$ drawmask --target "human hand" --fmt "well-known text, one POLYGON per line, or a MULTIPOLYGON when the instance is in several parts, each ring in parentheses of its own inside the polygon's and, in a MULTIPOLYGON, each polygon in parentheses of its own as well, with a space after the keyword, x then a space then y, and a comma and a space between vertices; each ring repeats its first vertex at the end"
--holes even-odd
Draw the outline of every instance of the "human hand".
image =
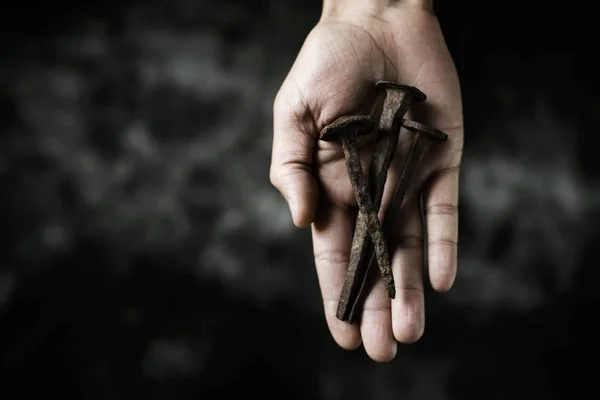
MULTIPOLYGON (((305 227, 312 224, 313 248, 328 326, 335 341, 345 349, 356 349, 362 342, 368 355, 376 361, 390 361, 396 354, 397 342, 412 343, 421 338, 424 328, 423 235, 419 204, 420 193, 424 197, 430 282, 436 291, 446 291, 453 285, 457 269, 458 201, 458 181, 463 139, 462 108, 459 81, 437 20, 428 1, 333 1, 325 1, 322 18, 308 36, 292 68, 277 95, 274 106, 274 138, 270 180, 287 200, 296 226, 305 227), (417 87, 429 97, 423 105, 414 105, 409 113, 409 117, 448 133, 448 141, 427 153, 413 182, 413 189, 406 198, 400 216, 403 223, 395 228, 390 254, 396 286, 396 298, 389 299, 382 282, 378 282, 366 299, 360 327, 336 319, 337 304, 347 269, 352 239, 350 209, 356 202, 348 176, 341 146, 316 140, 321 129, 342 115, 369 114, 374 96, 374 83, 380 80, 392 81, 417 87)), ((390 168, 382 205, 383 211, 389 201, 405 154, 412 136, 403 134, 399 138, 398 155, 390 168)), ((364 146, 363 168, 368 168, 369 146, 364 146)))

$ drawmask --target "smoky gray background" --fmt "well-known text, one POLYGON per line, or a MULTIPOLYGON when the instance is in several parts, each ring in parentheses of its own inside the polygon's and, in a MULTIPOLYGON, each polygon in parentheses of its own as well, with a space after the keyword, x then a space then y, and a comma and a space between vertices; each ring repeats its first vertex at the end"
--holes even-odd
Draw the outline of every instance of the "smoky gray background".
POLYGON ((163 399, 234 398, 248 395, 292 399, 577 399, 593 387, 597 349, 597 220, 600 194, 594 140, 600 112, 598 65, 587 55, 595 45, 591 10, 536 1, 515 7, 499 1, 437 2, 436 10, 461 78, 466 130, 460 201, 459 275, 449 294, 426 293, 427 322, 423 339, 415 345, 400 345, 395 361, 382 365, 369 360, 362 349, 349 353, 336 347, 326 328, 312 256, 310 232, 294 228, 285 201, 269 184, 273 100, 305 37, 318 18, 321 2, 296 0, 230 1, 153 0, 71 6, 50 4, 3 14, 0 69, 0 376, 2 398, 24 398, 40 392, 81 399, 163 399))

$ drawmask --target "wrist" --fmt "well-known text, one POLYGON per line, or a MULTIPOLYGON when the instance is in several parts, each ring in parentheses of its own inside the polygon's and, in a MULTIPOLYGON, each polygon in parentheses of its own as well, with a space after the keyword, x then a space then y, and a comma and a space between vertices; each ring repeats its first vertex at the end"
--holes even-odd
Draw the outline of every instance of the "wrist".
POLYGON ((346 16, 355 15, 361 15, 378 16, 383 15, 390 10, 402 8, 418 8, 431 11, 433 8, 433 0, 323 0, 322 19, 334 19, 346 16))

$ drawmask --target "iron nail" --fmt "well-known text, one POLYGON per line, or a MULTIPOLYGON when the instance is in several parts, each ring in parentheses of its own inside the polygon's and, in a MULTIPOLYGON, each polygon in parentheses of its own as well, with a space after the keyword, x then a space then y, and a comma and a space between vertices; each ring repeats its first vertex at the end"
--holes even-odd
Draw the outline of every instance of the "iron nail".
MULTIPOLYGON (((395 155, 400 127, 400 120, 415 101, 426 101, 426 95, 415 87, 388 81, 380 81, 376 83, 376 88, 385 90, 385 97, 381 114, 379 120, 378 135, 367 178, 374 209, 378 212, 382 200, 388 169, 395 155)), ((355 226, 351 252, 348 269, 338 304, 337 318, 341 320, 347 320, 352 307, 366 279, 367 257, 372 251, 373 244, 369 239, 366 223, 365 216, 359 212, 355 226)))
POLYGON ((339 140, 342 144, 349 176, 356 198, 360 212, 364 217, 368 233, 374 245, 376 259, 391 298, 395 296, 395 287, 390 265, 389 257, 381 223, 378 217, 378 212, 374 209, 365 177, 363 171, 356 143, 356 137, 361 134, 365 134, 372 131, 374 123, 370 116, 346 116, 338 119, 323 129, 320 136, 321 140, 328 141, 339 140))
MULTIPOLYGON (((383 230, 385 235, 389 238, 392 228, 403 203, 413 177, 424 152, 428 144, 432 141, 445 141, 449 137, 446 133, 418 122, 405 119, 402 119, 401 126, 415 133, 413 141, 402 172, 397 182, 392 199, 387 209, 383 224, 383 230)), ((352 306, 348 317, 348 321, 356 321, 366 294, 366 279, 363 279, 356 301, 352 306)), ((368 265, 364 276, 368 276, 374 262, 373 254, 371 249, 368 265)))

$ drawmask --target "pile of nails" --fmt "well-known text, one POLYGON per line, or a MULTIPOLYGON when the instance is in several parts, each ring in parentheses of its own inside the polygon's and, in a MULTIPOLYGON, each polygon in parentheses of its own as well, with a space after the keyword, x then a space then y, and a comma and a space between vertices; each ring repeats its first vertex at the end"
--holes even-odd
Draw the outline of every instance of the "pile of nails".
POLYGON ((345 156, 349 176, 355 195, 358 206, 358 214, 356 219, 348 269, 338 304, 337 319, 354 323, 359 319, 364 300, 369 289, 369 277, 377 264, 390 298, 394 298, 396 290, 390 262, 387 239, 391 234, 391 228, 394 224, 420 160, 429 143, 448 139, 445 133, 420 123, 402 118, 415 102, 425 102, 426 95, 414 87, 386 81, 375 83, 383 98, 383 106, 378 123, 370 116, 344 116, 322 129, 320 140, 341 142, 345 156), (378 216, 381 205, 388 169, 395 155, 401 127, 413 133, 414 137, 409 151, 403 163, 404 164, 382 224, 378 216), (368 176, 364 176, 356 142, 357 136, 371 133, 376 131, 375 145, 368 172, 368 176))

